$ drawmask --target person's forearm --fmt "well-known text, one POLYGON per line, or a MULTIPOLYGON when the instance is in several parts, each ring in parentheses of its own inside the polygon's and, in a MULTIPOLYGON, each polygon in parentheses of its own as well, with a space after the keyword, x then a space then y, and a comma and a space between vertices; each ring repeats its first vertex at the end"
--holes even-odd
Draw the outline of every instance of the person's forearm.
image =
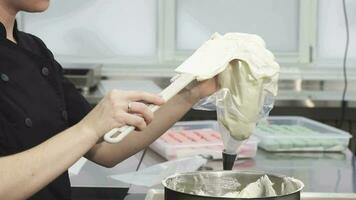
POLYGON ((109 144, 105 142, 98 144, 87 154, 87 158, 99 164, 104 166, 111 167, 122 161, 141 150, 151 143, 160 136, 168 129, 177 121, 185 115, 190 109, 199 99, 199 98, 192 96, 189 91, 185 90, 184 91, 175 96, 167 102, 156 112, 153 120, 144 131, 140 132, 135 131, 128 136, 120 142, 116 144, 109 144))
POLYGON ((48 184, 65 171, 95 144, 97 140, 97 135, 77 125, 70 128, 60 133, 36 147, 20 153, 4 157, 0 157, 0 199, 26 199, 48 184))

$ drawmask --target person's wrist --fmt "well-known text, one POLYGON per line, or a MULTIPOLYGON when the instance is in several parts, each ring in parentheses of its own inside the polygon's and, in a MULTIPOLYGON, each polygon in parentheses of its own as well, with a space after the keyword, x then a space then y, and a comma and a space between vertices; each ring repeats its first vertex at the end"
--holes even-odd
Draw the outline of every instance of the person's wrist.
POLYGON ((201 98, 198 92, 197 92, 193 89, 183 89, 180 93, 180 94, 186 103, 187 103, 192 106, 198 102, 201 98))
POLYGON ((80 134, 84 134, 88 136, 89 138, 93 138, 96 141, 100 139, 100 138, 96 131, 92 128, 88 126, 84 123, 83 122, 79 122, 79 123, 75 125, 75 126, 77 130, 80 134))

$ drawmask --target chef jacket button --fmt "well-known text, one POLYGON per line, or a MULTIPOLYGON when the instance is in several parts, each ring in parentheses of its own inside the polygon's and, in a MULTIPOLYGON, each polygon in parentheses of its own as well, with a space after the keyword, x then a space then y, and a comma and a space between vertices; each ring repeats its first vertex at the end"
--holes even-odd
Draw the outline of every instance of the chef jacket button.
POLYGON ((65 121, 69 120, 68 119, 68 114, 66 110, 62 111, 62 116, 65 121))
POLYGON ((32 127, 33 124, 31 119, 30 118, 26 118, 25 121, 26 126, 28 127, 32 127))
POLYGON ((6 74, 2 73, 1 73, 0 77, 2 81, 7 82, 9 81, 9 78, 6 74))
POLYGON ((49 69, 47 67, 43 67, 41 71, 44 76, 48 76, 49 74, 49 69))

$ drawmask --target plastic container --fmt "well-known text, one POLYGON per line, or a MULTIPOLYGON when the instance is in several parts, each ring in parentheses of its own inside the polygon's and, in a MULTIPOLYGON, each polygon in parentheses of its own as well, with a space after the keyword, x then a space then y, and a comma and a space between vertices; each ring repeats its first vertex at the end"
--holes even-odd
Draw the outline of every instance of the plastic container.
POLYGON ((256 136, 260 139, 259 147, 260 147, 268 151, 275 151, 279 152, 288 151, 286 152, 293 151, 295 152, 300 151, 304 152, 307 151, 336 152, 343 151, 347 149, 349 141, 351 137, 349 133, 307 118, 294 116, 278 116, 266 118, 268 119, 260 122, 254 132, 256 136))
MULTIPOLYGON (((222 152, 224 148, 223 143, 221 139, 218 127, 218 121, 193 121, 179 122, 177 123, 163 135, 150 145, 150 148, 168 160, 190 156, 201 155, 215 159, 222 159, 222 152)), ((238 154, 238 158, 246 158, 255 157, 258 145, 258 139, 252 136, 250 139, 246 140, 239 150, 238 154)))

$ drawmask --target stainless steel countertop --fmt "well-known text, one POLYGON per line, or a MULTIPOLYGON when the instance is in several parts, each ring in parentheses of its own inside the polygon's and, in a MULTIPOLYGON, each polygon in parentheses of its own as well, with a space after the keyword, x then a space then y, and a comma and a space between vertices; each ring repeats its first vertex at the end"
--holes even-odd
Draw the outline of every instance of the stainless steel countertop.
MULTIPOLYGON (((255 158, 238 160, 235 164, 234 170, 255 170, 288 175, 302 180, 305 184, 304 192, 341 193, 356 193, 356 157, 352 155, 350 151, 342 153, 271 153, 259 149, 255 158)), ((79 174, 70 176, 72 187, 107 188, 129 188, 129 193, 128 198, 139 199, 144 199, 145 194, 150 188, 163 189, 160 185, 149 188, 130 185, 109 178, 110 175, 121 174, 134 171, 138 165, 138 161, 142 154, 142 151, 119 164, 116 167, 109 169, 99 166, 89 161, 85 163, 79 174)), ((166 161, 165 159, 151 150, 149 148, 143 159, 140 169, 156 164, 166 161)), ((222 170, 222 160, 210 160, 205 167, 205 169, 222 170)))
POLYGON ((125 160, 116 166, 112 168, 106 168, 98 165, 92 162, 87 160, 77 175, 70 174, 71 187, 104 188, 129 188, 130 185, 110 178, 107 176, 126 173, 130 172, 135 171, 142 153, 141 151, 135 155, 125 160))

